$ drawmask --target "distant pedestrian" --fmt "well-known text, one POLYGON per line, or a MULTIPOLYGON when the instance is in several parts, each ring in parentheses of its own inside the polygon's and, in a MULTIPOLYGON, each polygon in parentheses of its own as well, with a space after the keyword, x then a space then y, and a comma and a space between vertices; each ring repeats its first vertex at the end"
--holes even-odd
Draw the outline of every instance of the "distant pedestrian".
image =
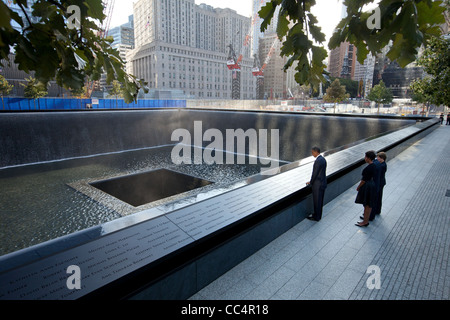
POLYGON ((447 115, 446 125, 450 125, 450 111, 447 115))
POLYGON ((314 146, 311 151, 312 154, 316 159, 313 166, 312 176, 310 181, 305 184, 312 186, 312 192, 314 208, 314 213, 307 217, 307 219, 315 221, 320 221, 322 216, 322 212, 324 199, 324 195, 327 184, 326 174, 327 162, 324 157, 320 153, 320 148, 314 146))
POLYGON ((378 202, 376 206, 376 210, 375 214, 381 214, 382 203, 383 193, 383 189, 386 184, 386 180, 385 175, 387 171, 387 166, 386 161, 387 157, 385 152, 379 152, 377 155, 377 159, 380 163, 380 169, 381 167, 380 174, 380 182, 377 200, 378 200, 378 202))
POLYGON ((376 173, 376 167, 373 162, 376 156, 373 151, 369 151, 365 153, 365 161, 368 165, 363 169, 362 174, 362 178, 357 188, 358 193, 354 203, 362 204, 364 208, 363 221, 360 221, 354 225, 361 227, 368 227, 369 223, 370 214, 375 202, 376 192, 375 186, 374 177, 376 173))
POLYGON ((443 124, 444 117, 444 113, 441 113, 439 120, 441 125, 443 124))

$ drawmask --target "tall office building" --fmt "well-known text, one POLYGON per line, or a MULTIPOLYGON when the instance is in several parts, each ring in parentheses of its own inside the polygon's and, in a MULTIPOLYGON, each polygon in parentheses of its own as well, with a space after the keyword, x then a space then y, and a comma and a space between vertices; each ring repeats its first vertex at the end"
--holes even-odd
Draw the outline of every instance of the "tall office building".
MULTIPOLYGON (((343 42, 337 47, 331 50, 329 53, 328 71, 330 72, 330 76, 340 78, 354 79, 355 70, 356 64, 356 49, 353 45, 348 42, 343 42)), ((346 10, 346 6, 342 2, 341 15, 341 19, 345 18, 347 14, 346 10)))
POLYGON ((287 94, 287 77, 288 73, 283 72, 283 68, 287 60, 280 55, 281 51, 281 45, 275 32, 271 34, 266 34, 261 38, 259 40, 259 58, 262 64, 263 62, 268 61, 266 68, 264 70, 264 94, 265 98, 273 99, 278 98, 286 98, 287 94))
POLYGON ((136 48, 128 54, 132 74, 139 78, 143 78, 149 83, 149 87, 155 98, 173 98, 181 96, 192 98, 213 99, 232 99, 232 72, 227 68, 228 46, 231 44, 237 56, 242 55, 241 66, 241 99, 253 99, 256 95, 256 79, 252 75, 253 58, 251 56, 251 45, 246 37, 251 25, 251 19, 237 14, 234 10, 214 8, 204 4, 196 5, 194 0, 139 0, 134 5, 135 42, 136 48))
POLYGON ((283 69, 287 60, 286 57, 281 57, 281 43, 277 39, 277 35, 276 31, 278 22, 278 17, 281 6, 278 6, 269 25, 264 32, 261 32, 261 25, 263 21, 257 13, 271 0, 253 0, 252 5, 252 49, 254 54, 258 54, 259 59, 262 64, 268 61, 266 68, 264 70, 264 97, 271 99, 292 97, 300 86, 295 80, 295 72, 296 63, 284 73, 283 69), (272 49, 273 53, 269 54, 272 49), (270 54, 270 59, 267 58, 270 54))
POLYGON ((386 55, 393 44, 389 44, 387 47, 383 48, 382 52, 375 57, 373 77, 373 85, 377 85, 381 80, 385 83, 386 87, 390 89, 395 99, 410 99, 410 86, 411 82, 416 79, 422 79, 425 74, 422 67, 418 67, 414 61, 402 69, 396 61, 391 61, 386 55))
POLYGON ((134 36, 134 19, 132 14, 128 18, 128 22, 117 27, 112 28, 108 31, 107 36, 111 36, 114 40, 112 44, 113 48, 119 44, 123 44, 132 47, 134 47, 135 43, 134 36))
POLYGON ((347 78, 354 79, 354 75, 356 63, 356 48, 351 44, 347 42, 343 42, 340 46, 335 48, 330 51, 329 56, 328 70, 330 73, 331 77, 347 78))
POLYGON ((259 54, 259 43, 260 39, 266 34, 272 34, 276 32, 276 28, 278 21, 278 17, 280 6, 276 9, 276 11, 273 16, 271 23, 264 32, 261 32, 261 25, 263 20, 259 17, 258 13, 261 9, 261 8, 265 6, 267 2, 270 2, 270 0, 252 0, 252 27, 251 31, 252 45, 252 54, 259 54))
MULTIPOLYGON (((134 30, 134 23, 133 14, 128 17, 129 21, 124 24, 109 30, 107 36, 111 36, 114 40, 111 46, 119 51, 121 58, 126 62, 127 57, 127 53, 131 50, 135 48, 134 30)), ((127 70, 128 74, 132 70, 127 70)))

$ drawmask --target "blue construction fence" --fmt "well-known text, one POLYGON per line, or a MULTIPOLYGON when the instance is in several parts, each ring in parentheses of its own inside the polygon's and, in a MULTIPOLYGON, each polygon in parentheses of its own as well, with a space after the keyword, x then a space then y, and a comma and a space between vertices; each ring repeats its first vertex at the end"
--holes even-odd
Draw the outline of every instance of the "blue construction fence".
POLYGON ((129 104, 125 103, 123 99, 89 99, 45 98, 34 99, 20 98, 12 98, 4 97, 3 99, 4 105, 0 106, 0 110, 11 111, 58 110, 77 110, 100 109, 109 109, 156 108, 186 108, 186 100, 138 100, 129 104))

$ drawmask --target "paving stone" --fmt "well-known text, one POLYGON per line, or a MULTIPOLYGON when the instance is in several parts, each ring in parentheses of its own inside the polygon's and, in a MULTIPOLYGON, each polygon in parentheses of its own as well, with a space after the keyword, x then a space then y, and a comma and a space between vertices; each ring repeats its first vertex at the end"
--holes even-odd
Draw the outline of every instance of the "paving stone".
POLYGON ((330 289, 330 286, 327 285, 316 281, 314 281, 307 287, 299 297, 297 297, 297 300, 321 300, 330 289))
MULTIPOLYGON (((450 240, 448 236, 449 222, 448 210, 450 203, 449 199, 445 198, 443 190, 448 183, 450 175, 449 140, 443 143, 442 139, 436 139, 440 129, 424 139, 427 143, 419 147, 429 150, 422 150, 417 155, 416 161, 422 164, 421 170, 422 174, 416 176, 416 181, 411 185, 411 189, 406 201, 401 201, 395 208, 401 211, 388 236, 371 263, 380 266, 382 277, 382 290, 370 292, 375 299, 449 299, 448 292, 444 293, 444 286, 447 285, 444 274, 448 273, 448 253, 450 246, 450 240), (403 210, 399 209, 403 205, 403 210)), ((353 299, 369 298, 367 291, 362 288, 366 285, 363 278, 352 296, 353 299)))

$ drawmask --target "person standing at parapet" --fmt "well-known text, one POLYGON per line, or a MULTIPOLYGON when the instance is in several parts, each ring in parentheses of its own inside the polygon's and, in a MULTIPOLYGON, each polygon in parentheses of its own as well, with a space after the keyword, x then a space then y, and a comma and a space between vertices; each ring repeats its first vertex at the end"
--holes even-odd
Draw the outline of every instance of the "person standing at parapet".
POLYGON ((364 213, 362 217, 363 221, 356 223, 356 226, 361 227, 367 227, 369 224, 369 220, 372 208, 373 208, 375 199, 375 184, 374 179, 376 168, 373 162, 376 156, 373 151, 369 151, 365 153, 365 161, 368 165, 363 169, 362 174, 362 178, 357 188, 358 193, 356 198, 355 203, 363 204, 364 209, 364 213))
MULTIPOLYGON (((374 161, 373 159, 373 164, 375 164, 375 173, 373 178, 375 186, 375 197, 373 207, 372 207, 370 216, 369 221, 373 221, 375 219, 375 215, 378 214, 379 210, 378 206, 379 202, 379 198, 378 200, 380 188, 381 170, 381 163, 379 162, 377 157, 375 157, 374 161)), ((372 152, 376 155, 375 151, 372 152)), ((362 219, 364 219, 363 216, 362 219)))
POLYGON ((377 212, 374 214, 380 214, 382 205, 383 189, 386 184, 386 182, 385 175, 387 171, 387 167, 386 160, 387 158, 386 153, 382 152, 378 152, 380 153, 377 153, 377 160, 379 161, 381 170, 380 171, 380 182, 377 200, 378 200, 377 206, 377 212))
POLYGON ((314 146, 311 151, 311 152, 315 159, 316 159, 314 163, 313 168, 311 180, 306 184, 312 186, 312 191, 314 207, 314 213, 307 217, 307 219, 315 221, 320 221, 322 217, 322 212, 324 199, 324 195, 327 184, 326 174, 327 162, 324 157, 320 153, 320 148, 314 146))
POLYGON ((439 118, 440 123, 442 126, 444 118, 444 113, 441 113, 440 117, 439 118))

